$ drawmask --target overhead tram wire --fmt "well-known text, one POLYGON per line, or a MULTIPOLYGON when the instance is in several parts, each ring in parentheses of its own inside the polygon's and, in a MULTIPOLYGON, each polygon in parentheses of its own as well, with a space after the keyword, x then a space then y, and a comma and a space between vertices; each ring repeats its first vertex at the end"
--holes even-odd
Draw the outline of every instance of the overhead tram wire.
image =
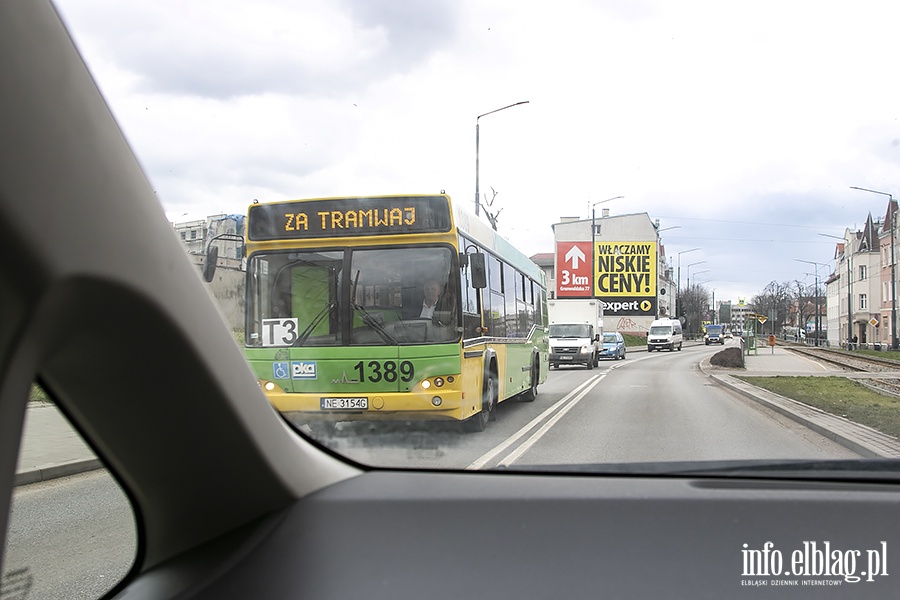
POLYGON ((806 225, 791 223, 769 223, 749 221, 704 218, 694 217, 672 216, 666 216, 660 215, 655 218, 685 221, 691 221, 732 224, 741 225, 750 225, 772 227, 780 227, 804 229, 815 229, 820 232, 823 229, 833 229, 837 231, 844 231, 844 226, 827 227, 812 225, 806 225))
POLYGON ((815 240, 799 240, 793 239, 785 240, 771 239, 773 238, 765 239, 731 238, 700 237, 694 236, 685 237, 673 236, 669 236, 668 240, 695 240, 718 241, 741 242, 748 242, 757 243, 761 242, 772 243, 810 244, 819 244, 828 243, 815 240))

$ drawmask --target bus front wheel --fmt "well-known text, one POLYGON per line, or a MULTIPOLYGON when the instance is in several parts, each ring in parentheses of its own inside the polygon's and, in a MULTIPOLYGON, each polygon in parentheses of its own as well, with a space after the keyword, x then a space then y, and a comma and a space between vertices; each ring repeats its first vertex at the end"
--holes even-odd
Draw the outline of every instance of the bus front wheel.
POLYGON ((531 379, 530 388, 521 394, 519 398, 520 402, 532 402, 535 400, 538 393, 537 388, 539 380, 539 365, 538 358, 535 358, 531 368, 531 379))
POLYGON ((496 419, 496 392, 497 390, 496 377, 493 373, 486 373, 483 386, 482 406, 480 411, 463 422, 466 431, 472 433, 481 432, 485 430, 489 421, 496 419))

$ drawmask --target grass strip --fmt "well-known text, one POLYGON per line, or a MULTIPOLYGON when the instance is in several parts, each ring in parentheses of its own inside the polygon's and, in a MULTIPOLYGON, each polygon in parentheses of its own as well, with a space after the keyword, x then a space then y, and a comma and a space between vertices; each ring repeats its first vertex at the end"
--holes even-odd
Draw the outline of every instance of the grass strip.
POLYGON ((864 349, 859 349, 861 350, 845 351, 843 352, 850 355, 857 354, 873 357, 884 360, 889 360, 900 363, 900 357, 897 352, 885 351, 880 351, 864 349))
POLYGON ((875 392, 856 382, 843 377, 799 377, 793 376, 759 377, 736 376, 738 379, 789 398, 870 427, 889 435, 900 438, 900 400, 875 392))
POLYGON ((48 403, 52 403, 52 401, 43 389, 37 384, 32 384, 29 396, 29 401, 33 402, 48 403))
POLYGON ((631 334, 622 334, 626 345, 626 348, 631 347, 635 347, 646 346, 647 342, 646 336, 637 335, 631 334))

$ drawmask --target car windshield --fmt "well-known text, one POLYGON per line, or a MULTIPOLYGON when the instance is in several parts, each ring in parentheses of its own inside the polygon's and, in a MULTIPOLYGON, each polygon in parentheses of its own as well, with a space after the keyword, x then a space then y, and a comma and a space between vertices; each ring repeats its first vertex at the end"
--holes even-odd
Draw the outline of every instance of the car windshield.
POLYGON ((574 324, 551 324, 549 328, 549 334, 551 338, 578 337, 590 337, 590 329, 588 325, 574 324))
MULTIPOLYGON (((57 0, 56 5, 120 127, 134 149, 178 240, 217 303, 268 404, 301 435, 364 465, 433 469, 560 469, 619 472, 809 463, 832 472, 835 462, 900 456, 897 380, 870 373, 900 371, 896 318, 896 195, 900 196, 899 82, 891 76, 900 10, 893 4, 649 2, 415 2, 394 6, 366 1, 229 4, 57 0), (712 344, 704 336, 726 330, 744 333, 712 344), (619 339, 621 333, 626 347, 610 354, 602 347, 619 339)), ((139 352, 123 324, 121 352, 139 352)), ((140 225, 122 222, 122 236, 140 225)))

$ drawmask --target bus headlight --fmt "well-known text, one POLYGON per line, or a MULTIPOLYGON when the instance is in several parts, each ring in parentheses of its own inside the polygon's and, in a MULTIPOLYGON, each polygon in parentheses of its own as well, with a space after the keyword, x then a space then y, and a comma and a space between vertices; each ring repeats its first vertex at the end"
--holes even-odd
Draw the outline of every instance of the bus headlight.
POLYGON ((434 383, 436 387, 443 387, 444 383, 444 379, 440 377, 436 377, 438 378, 435 378, 434 383))
POLYGON ((431 386, 431 382, 427 380, 425 380, 421 382, 421 385, 423 389, 429 389, 431 386))
POLYGON ((265 390, 270 392, 272 391, 277 387, 276 384, 270 381, 267 381, 263 386, 265 390))
POLYGON ((434 396, 431 401, 432 401, 433 406, 438 407, 442 404, 442 398, 438 396, 434 396))

